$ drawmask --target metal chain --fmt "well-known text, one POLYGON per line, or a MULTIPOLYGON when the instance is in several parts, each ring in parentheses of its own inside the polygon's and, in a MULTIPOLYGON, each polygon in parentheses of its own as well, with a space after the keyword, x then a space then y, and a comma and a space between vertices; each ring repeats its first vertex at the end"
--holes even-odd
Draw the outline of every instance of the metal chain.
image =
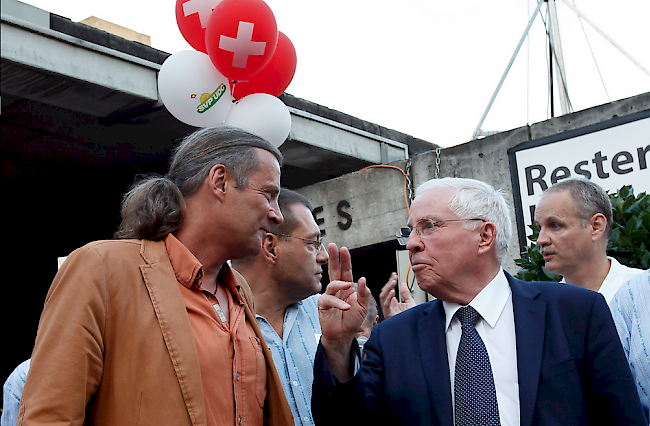
POLYGON ((442 149, 443 148, 439 147, 435 149, 436 155, 436 161, 434 174, 434 178, 437 179, 440 177, 440 169, 441 155, 441 151, 442 149))
POLYGON ((405 170, 405 178, 407 181, 407 186, 409 204, 413 199, 413 186, 412 181, 410 177, 412 161, 410 156, 406 161, 405 170))

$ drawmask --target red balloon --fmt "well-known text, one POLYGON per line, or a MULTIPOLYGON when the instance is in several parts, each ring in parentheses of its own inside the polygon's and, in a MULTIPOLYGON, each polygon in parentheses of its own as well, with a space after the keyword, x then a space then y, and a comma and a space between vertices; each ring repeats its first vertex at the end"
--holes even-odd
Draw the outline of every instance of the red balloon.
POLYGON ((235 84, 233 90, 233 95, 237 100, 252 93, 266 93, 277 97, 283 93, 292 80, 296 70, 297 58, 295 49, 291 41, 285 34, 280 31, 278 37, 278 42, 274 53, 269 63, 259 72, 250 77, 247 81, 240 81, 235 84))
POLYGON ((202 52, 207 53, 205 41, 205 34, 209 19, 213 10, 221 0, 177 0, 175 9, 177 22, 180 32, 188 43, 195 49, 202 52))
POLYGON ((214 10, 209 20, 205 38, 208 55, 221 74, 234 81, 244 80, 263 69, 272 58, 278 39, 278 31, 274 15, 268 5, 263 0, 222 0, 214 10))

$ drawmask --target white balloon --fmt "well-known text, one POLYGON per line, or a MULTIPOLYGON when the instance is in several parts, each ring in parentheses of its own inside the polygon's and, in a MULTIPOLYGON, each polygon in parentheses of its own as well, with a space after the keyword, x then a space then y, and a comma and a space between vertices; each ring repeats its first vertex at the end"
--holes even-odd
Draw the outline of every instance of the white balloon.
POLYGON ((202 52, 193 50, 188 50, 176 53, 167 58, 162 65, 158 77, 158 90, 163 103, 170 113, 179 120, 187 124, 198 127, 205 127, 223 124, 226 117, 232 106, 233 99, 228 79, 219 73, 212 63, 208 55, 202 52))
POLYGON ((289 111, 285 104, 278 97, 263 93, 253 93, 242 98, 233 105, 224 123, 241 128, 257 135, 263 138, 277 147, 283 144, 289 135, 291 126, 291 119, 289 111))

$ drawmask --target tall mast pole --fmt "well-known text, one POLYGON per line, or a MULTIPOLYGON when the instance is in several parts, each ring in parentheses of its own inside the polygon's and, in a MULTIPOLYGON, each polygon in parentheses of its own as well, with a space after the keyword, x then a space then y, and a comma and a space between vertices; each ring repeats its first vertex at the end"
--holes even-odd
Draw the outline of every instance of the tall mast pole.
POLYGON ((550 34, 552 53, 555 60, 556 77, 559 77, 558 91, 560 98, 561 109, 563 115, 571 112, 568 94, 567 82, 563 57, 556 6, 555 0, 546 0, 548 4, 550 27, 550 34))

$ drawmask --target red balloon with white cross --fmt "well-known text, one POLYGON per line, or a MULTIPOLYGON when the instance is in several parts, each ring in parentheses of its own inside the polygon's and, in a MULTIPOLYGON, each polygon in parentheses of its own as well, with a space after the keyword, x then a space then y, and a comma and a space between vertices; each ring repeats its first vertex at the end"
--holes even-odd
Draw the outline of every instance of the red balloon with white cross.
POLYGON ((286 35, 278 31, 275 16, 264 0, 177 0, 175 11, 179 29, 186 40, 196 50, 180 52, 170 56, 161 67, 158 82, 160 96, 167 109, 179 120, 198 127, 223 124, 231 124, 260 135, 276 146, 281 145, 289 135, 291 121, 288 109, 277 97, 287 88, 293 77, 296 67, 296 55, 293 45, 286 35))

